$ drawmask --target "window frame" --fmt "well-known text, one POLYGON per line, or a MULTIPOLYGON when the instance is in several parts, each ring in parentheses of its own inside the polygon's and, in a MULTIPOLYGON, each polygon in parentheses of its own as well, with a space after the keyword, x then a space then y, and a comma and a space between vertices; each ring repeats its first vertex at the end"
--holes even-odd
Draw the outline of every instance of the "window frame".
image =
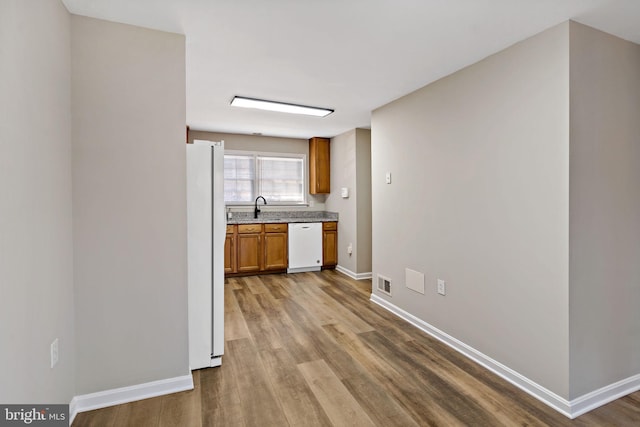
MULTIPOLYGON (((258 164, 258 157, 287 158, 302 159, 302 188, 303 202, 279 202, 267 200, 269 206, 285 206, 300 207, 309 205, 308 199, 309 195, 307 190, 309 184, 308 171, 307 154, 303 153, 286 153, 262 151, 224 149, 224 155, 251 156, 254 162, 254 185, 255 191, 259 191, 261 187, 258 164)), ((245 202, 229 201, 225 200, 225 206, 230 207, 245 207, 254 205, 256 196, 257 198, 261 194, 254 194, 253 200, 245 202)))

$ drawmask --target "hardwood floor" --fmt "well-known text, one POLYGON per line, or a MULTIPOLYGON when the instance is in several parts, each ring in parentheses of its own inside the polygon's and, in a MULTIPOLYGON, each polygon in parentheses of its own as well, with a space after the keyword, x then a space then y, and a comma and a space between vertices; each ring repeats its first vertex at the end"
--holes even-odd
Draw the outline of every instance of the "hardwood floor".
POLYGON ((227 279, 225 287, 225 353, 221 367, 194 371, 194 390, 78 414, 74 427, 95 426, 389 426, 640 426, 640 391, 572 420, 566 418, 495 375, 369 301, 372 281, 354 281, 335 271, 286 275, 253 276, 227 279))

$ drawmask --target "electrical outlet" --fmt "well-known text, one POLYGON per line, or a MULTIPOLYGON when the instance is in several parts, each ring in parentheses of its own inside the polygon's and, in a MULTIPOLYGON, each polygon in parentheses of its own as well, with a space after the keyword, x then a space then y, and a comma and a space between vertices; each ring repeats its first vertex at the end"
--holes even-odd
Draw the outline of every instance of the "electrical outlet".
POLYGON ((57 337, 51 344, 50 346, 50 350, 51 368, 54 368, 57 363, 58 363, 59 355, 59 342, 57 337))
POLYGON ((437 279, 437 293, 441 295, 445 295, 446 293, 446 283, 445 281, 441 279, 437 279))
POLYGON ((353 248, 351 243, 350 243, 347 248, 347 252, 350 256, 353 252, 353 248))

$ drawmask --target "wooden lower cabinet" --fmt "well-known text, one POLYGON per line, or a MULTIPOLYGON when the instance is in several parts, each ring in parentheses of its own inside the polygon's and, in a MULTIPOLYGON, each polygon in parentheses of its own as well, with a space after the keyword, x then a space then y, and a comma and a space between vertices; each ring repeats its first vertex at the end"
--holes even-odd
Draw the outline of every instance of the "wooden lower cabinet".
MULTIPOLYGON (((225 244, 225 254, 224 267, 225 275, 231 276, 235 275, 258 274, 262 272, 281 272, 286 271, 288 264, 288 224, 284 223, 272 224, 250 224, 228 225, 225 244)), ((337 222, 323 222, 323 268, 335 268, 338 262, 338 239, 337 222)))
POLYGON ((236 258, 236 241, 235 226, 231 225, 227 225, 226 237, 225 241, 224 252, 224 274, 237 273, 236 258))
POLYGON ((288 241, 287 224, 265 224, 264 231, 264 263, 263 268, 265 271, 284 270, 288 268, 288 251, 287 253, 288 241))
POLYGON ((337 222, 323 222, 323 268, 335 268, 338 262, 338 253, 337 255, 338 245, 337 222))
POLYGON ((237 273, 246 273, 259 272, 262 268, 262 224, 242 224, 237 226, 237 253, 236 257, 237 261, 237 273))
POLYGON ((259 234, 247 234, 243 235, 239 234, 237 237, 237 265, 238 263, 237 272, 239 273, 258 272, 261 270, 260 255, 262 244, 261 245, 262 236, 259 234))
POLYGON ((225 246, 225 275, 255 274, 263 272, 286 271, 288 264, 287 247, 288 243, 287 224, 243 224, 227 226, 233 228, 231 233, 227 232, 227 242, 225 246))

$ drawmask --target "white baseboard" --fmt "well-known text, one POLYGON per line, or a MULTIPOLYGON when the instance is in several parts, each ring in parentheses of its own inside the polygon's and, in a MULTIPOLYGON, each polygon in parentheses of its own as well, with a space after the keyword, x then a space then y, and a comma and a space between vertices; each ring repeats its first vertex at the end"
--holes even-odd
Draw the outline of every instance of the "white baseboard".
POLYGON ((638 374, 601 388, 572 400, 571 401, 571 418, 577 417, 594 409, 634 392, 640 390, 640 374, 638 374))
POLYGON ((77 409, 77 401, 75 396, 71 401, 69 405, 69 425, 73 425, 72 424, 78 412, 77 409))
POLYGON ((411 324, 496 374, 514 385, 567 417, 573 419, 591 410, 631 393, 640 390, 640 374, 636 375, 599 389, 569 401, 475 349, 451 336, 378 296, 371 294, 371 301, 386 309, 411 324))
POLYGON ((353 279, 358 280, 371 279, 372 277, 372 272, 358 273, 353 272, 337 264, 336 269, 336 270, 352 278, 353 279))
POLYGON ((77 396, 74 397, 70 403, 70 425, 78 413, 135 401, 159 396, 193 389, 194 387, 192 374, 125 387, 77 396))

